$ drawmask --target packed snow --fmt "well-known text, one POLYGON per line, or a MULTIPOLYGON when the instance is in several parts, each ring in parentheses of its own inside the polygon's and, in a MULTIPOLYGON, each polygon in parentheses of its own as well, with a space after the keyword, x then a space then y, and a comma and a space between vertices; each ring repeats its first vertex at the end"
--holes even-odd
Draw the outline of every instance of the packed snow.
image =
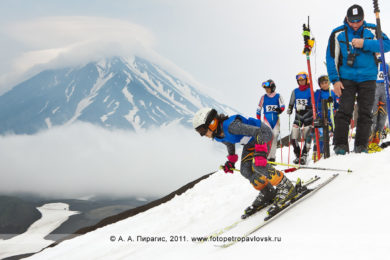
POLYGON ((78 214, 78 212, 69 210, 69 205, 64 203, 49 203, 37 208, 42 213, 42 217, 31 225, 26 232, 7 240, 0 239, 0 259, 16 255, 32 253, 40 251, 43 248, 53 243, 55 241, 43 239, 49 234, 67 220, 71 215, 78 214))
MULTIPOLYGON (((265 212, 258 213, 227 232, 222 234, 214 241, 195 243, 192 239, 207 236, 237 221, 245 208, 251 204, 258 192, 237 172, 233 174, 226 174, 220 171, 199 183, 192 189, 166 203, 135 216, 62 243, 56 247, 47 249, 28 259, 155 259, 220 259, 244 259, 248 258, 285 259, 383 259, 390 254, 390 226, 389 221, 390 211, 386 204, 390 194, 388 187, 390 180, 390 149, 374 154, 350 154, 343 156, 332 156, 316 163, 310 162, 309 166, 332 168, 343 170, 350 169, 354 172, 313 170, 301 169, 286 175, 294 181, 298 178, 305 180, 317 175, 322 178, 314 186, 324 181, 335 173, 341 173, 336 179, 322 189, 287 212, 271 223, 249 237, 257 242, 240 242, 226 249, 218 247, 223 239, 238 238, 260 223, 265 216, 265 212)), ((287 160, 288 150, 286 146, 283 150, 284 164, 287 160)), ((280 162, 282 153, 278 150, 277 155, 280 162)), ((197 162, 202 161, 201 154, 197 162)))

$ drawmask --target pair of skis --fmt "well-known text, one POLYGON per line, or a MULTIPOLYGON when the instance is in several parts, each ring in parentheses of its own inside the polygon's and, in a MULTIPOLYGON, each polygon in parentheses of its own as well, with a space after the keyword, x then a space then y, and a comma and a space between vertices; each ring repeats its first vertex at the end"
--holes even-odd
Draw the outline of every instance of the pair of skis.
MULTIPOLYGON (((302 186, 305 187, 298 195, 298 196, 288 202, 280 211, 273 215, 268 215, 261 223, 254 227, 246 233, 239 237, 244 238, 249 236, 268 224, 301 202, 305 199, 309 197, 336 178, 340 174, 334 174, 324 182, 313 188, 312 189, 306 188, 308 185, 313 183, 320 179, 320 177, 316 176, 304 183, 302 186)), ((239 225, 239 224, 247 219, 248 218, 241 219, 226 227, 212 234, 205 238, 203 242, 208 241, 215 237, 217 237, 239 225)), ((238 242, 238 240, 234 240, 234 241, 220 245, 216 245, 217 247, 226 248, 231 246, 238 242)))

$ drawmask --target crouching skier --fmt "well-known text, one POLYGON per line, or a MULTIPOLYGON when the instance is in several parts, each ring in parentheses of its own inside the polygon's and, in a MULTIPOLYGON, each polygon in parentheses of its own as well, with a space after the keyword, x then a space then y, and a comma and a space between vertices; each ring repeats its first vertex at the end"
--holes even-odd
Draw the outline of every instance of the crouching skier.
POLYGON ((268 211, 268 215, 273 215, 281 209, 287 201, 294 197, 297 193, 294 186, 284 173, 275 169, 272 165, 267 162, 268 149, 267 142, 272 141, 272 131, 266 124, 262 124, 260 120, 253 118, 246 118, 240 115, 226 116, 222 114, 218 114, 216 110, 211 108, 203 108, 196 113, 193 119, 193 126, 199 134, 223 143, 226 145, 228 153, 227 160, 223 168, 225 173, 233 173, 235 163, 239 160, 235 150, 235 144, 238 143, 244 144, 241 157, 241 175, 250 181, 255 189, 260 191, 258 195, 250 207, 247 208, 242 218, 246 218, 268 205, 273 204, 268 211), (272 187, 275 186, 276 190, 272 187))

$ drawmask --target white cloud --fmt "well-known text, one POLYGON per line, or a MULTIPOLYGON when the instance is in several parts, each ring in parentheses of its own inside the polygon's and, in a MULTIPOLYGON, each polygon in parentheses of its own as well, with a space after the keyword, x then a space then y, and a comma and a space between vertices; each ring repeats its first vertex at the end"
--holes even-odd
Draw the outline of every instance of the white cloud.
POLYGON ((1 92, 8 90, 15 84, 20 81, 28 78, 44 69, 53 69, 61 67, 81 65, 87 62, 99 60, 100 58, 112 56, 126 56, 151 52, 155 40, 153 36, 146 28, 127 21, 98 17, 46 17, 33 20, 9 24, 0 30, 23 46, 22 51, 7 64, 8 71, 5 71, 0 78, 0 84, 1 92))
POLYGON ((58 127, 33 135, 16 135, 0 136, 0 189, 1 193, 18 192, 30 192, 42 195, 72 197, 101 194, 118 195, 149 195, 160 196, 165 195, 191 181, 217 169, 219 165, 224 163, 226 152, 226 148, 222 145, 200 137, 196 132, 177 125, 173 125, 137 134, 118 130, 112 131, 84 123, 76 123, 69 126, 58 127))
POLYGON ((0 95, 9 90, 16 84, 33 76, 43 70, 61 68, 72 66, 80 66, 92 61, 97 61, 103 58, 115 56, 128 57, 137 55, 162 66, 166 70, 182 80, 195 86, 207 93, 207 88, 193 78, 191 74, 180 68, 168 59, 160 55, 153 49, 156 41, 152 33, 146 28, 128 21, 99 17, 74 17, 48 17, 11 24, 1 30, 16 41, 23 43, 24 47, 18 56, 13 58, 3 69, 4 73, 0 77, 0 95))
POLYGON ((99 17, 71 16, 66 17, 47 17, 36 19, 31 21, 15 23, 10 25, 4 30, 18 40, 27 44, 33 48, 47 49, 52 48, 57 48, 74 44, 75 42, 90 41, 109 41, 113 40, 119 42, 124 40, 124 44, 133 43, 140 43, 145 46, 152 46, 155 40, 150 32, 146 28, 130 22, 121 20, 99 17))

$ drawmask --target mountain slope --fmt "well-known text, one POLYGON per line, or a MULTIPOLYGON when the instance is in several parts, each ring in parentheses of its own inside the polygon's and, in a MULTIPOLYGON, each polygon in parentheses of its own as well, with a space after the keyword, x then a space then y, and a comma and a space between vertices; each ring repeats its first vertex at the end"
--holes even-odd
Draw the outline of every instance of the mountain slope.
POLYGON ((114 57, 100 60, 99 62, 92 62, 80 67, 44 71, 17 86, 0 97, 0 133, 32 134, 42 129, 46 129, 56 125, 70 124, 78 120, 88 122, 105 127, 125 129, 136 131, 168 124, 174 121, 179 121, 184 125, 189 126, 193 114, 201 107, 210 106, 226 113, 234 111, 202 93, 194 87, 175 77, 159 66, 139 57, 128 58, 114 57))
MULTIPOLYGON (((196 244, 190 241, 192 237, 207 235, 237 220, 245 207, 251 203, 257 193, 239 174, 229 175, 217 173, 197 184, 194 188, 164 204, 135 216, 67 241, 53 248, 47 249, 30 259, 81 259, 85 258, 102 259, 111 258, 154 259, 157 252, 160 259, 227 259, 251 257, 260 254, 263 258, 284 259, 326 259, 347 257, 349 259, 381 259, 390 252, 387 243, 390 237, 390 225, 387 220, 390 215, 390 210, 382 204, 390 194, 387 187, 390 180, 390 176, 386 170, 390 167, 389 157, 390 151, 386 150, 377 154, 352 154, 345 156, 335 156, 317 163, 316 166, 346 169, 349 168, 353 170, 351 174, 343 173, 334 181, 316 194, 295 207, 268 226, 253 235, 259 238, 264 237, 279 238, 280 240, 272 242, 250 242, 240 243, 228 249, 221 249, 213 246, 218 242, 211 242, 196 244), (145 241, 154 238, 165 238, 167 242, 145 241)), ((265 215, 259 214, 220 237, 240 236, 262 219, 265 215)), ((330 172, 307 170, 300 170, 287 175, 293 180, 299 177, 303 179, 319 174, 324 181, 330 172)))
POLYGON ((8 239, 11 237, 26 231, 30 225, 41 217, 41 213, 36 209, 38 203, 29 202, 15 197, 0 195, 0 238, 8 239))

